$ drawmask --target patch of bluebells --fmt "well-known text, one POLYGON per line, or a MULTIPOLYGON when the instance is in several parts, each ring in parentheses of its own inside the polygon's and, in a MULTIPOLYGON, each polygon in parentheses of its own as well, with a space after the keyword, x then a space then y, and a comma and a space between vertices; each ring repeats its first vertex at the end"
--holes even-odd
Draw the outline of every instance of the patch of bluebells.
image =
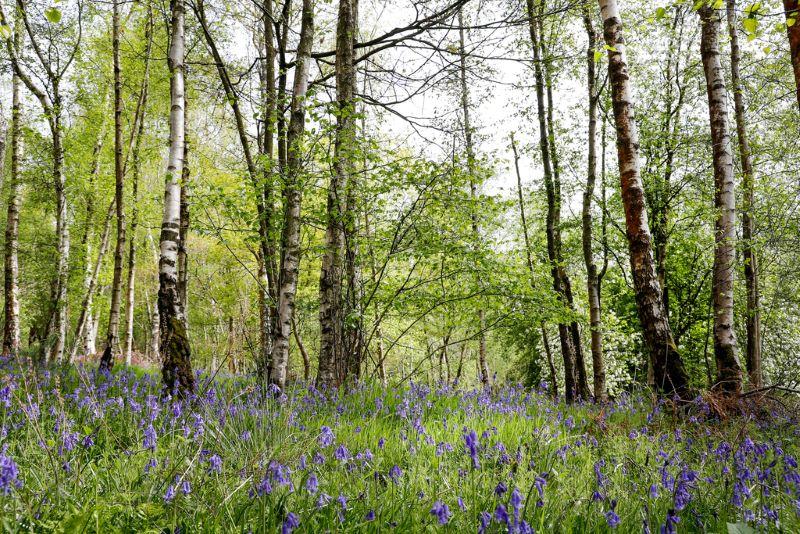
POLYGON ((35 527, 60 516, 69 506, 86 507, 84 486, 93 484, 102 460, 135 472, 119 478, 126 492, 159 502, 166 511, 158 524, 167 524, 175 512, 200 519, 212 500, 240 509, 245 525, 262 525, 268 517, 273 531, 399 529, 414 531, 447 526, 467 531, 525 533, 556 528, 554 517, 598 532, 610 529, 672 532, 697 530, 724 531, 726 523, 746 522, 755 529, 800 531, 800 474, 798 470, 800 431, 792 416, 775 415, 773 421, 755 421, 747 433, 739 434, 713 419, 707 403, 698 398, 690 416, 676 426, 665 403, 653 405, 633 395, 622 395, 600 409, 590 404, 569 407, 548 397, 549 388, 533 391, 517 386, 470 390, 416 383, 395 391, 358 383, 339 391, 298 384, 271 393, 243 378, 212 380, 198 375, 198 394, 183 399, 163 396, 157 376, 137 376, 123 368, 101 379, 85 370, 41 372, 24 385, 13 371, 0 376, 0 510, 35 527), (57 507, 54 491, 41 481, 59 479, 59 498, 73 501, 57 507))

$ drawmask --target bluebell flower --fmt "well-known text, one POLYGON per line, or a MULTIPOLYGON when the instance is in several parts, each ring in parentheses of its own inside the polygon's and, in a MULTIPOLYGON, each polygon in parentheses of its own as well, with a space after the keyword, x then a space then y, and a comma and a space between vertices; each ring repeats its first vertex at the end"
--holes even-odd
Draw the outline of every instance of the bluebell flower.
POLYGON ((448 523, 452 515, 447 505, 441 501, 436 501, 431 509, 430 513, 435 516, 438 520, 439 524, 443 525, 448 523))
POLYGON ((300 521, 298 516, 294 512, 289 512, 286 517, 282 525, 281 532, 283 534, 289 534, 300 525, 300 521))

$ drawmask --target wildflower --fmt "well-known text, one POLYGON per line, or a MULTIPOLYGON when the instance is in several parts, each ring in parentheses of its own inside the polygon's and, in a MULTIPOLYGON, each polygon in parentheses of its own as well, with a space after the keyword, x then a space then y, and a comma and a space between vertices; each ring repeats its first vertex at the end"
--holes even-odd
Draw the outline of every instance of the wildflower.
POLYGON ((494 492, 497 496, 501 496, 508 491, 508 489, 506 485, 501 481, 497 485, 494 491, 494 492))
POLYGON ((395 484, 397 484, 402 476, 402 470, 396 465, 395 465, 390 469, 389 474, 389 476, 395 484))
POLYGON ((176 494, 175 488, 174 485, 169 485, 166 491, 164 496, 164 500, 166 503, 170 503, 175 498, 176 494))
POLYGON ((320 430, 320 434, 318 438, 318 443, 324 448, 326 448, 333 444, 335 436, 331 428, 327 426, 323 426, 320 430))
POLYGON ((4 446, 0 455, 0 494, 8 495, 12 491, 12 487, 20 488, 23 484, 19 478, 19 470, 17 465, 11 457, 6 452, 8 446, 4 446))
POLYGON ((510 525, 510 521, 509 518, 508 513, 504 505, 498 504, 495 510, 494 516, 498 521, 507 525, 510 525))
POLYGON ((156 449, 157 436, 154 428, 151 422, 145 430, 144 433, 143 447, 152 451, 156 449))
POLYGON ((316 493, 318 489, 318 481, 317 476, 312 472, 307 479, 305 485, 306 490, 312 495, 316 493))
POLYGON ((478 439, 475 431, 467 431, 465 428, 463 437, 465 444, 465 448, 472 461, 473 468, 478 469, 480 465, 478 458, 478 439))
POLYGON ((375 514, 374 510, 369 510, 365 515, 364 519, 366 522, 370 522, 374 520, 375 518, 375 514))
POLYGON ((341 461, 345 461, 350 458, 350 454, 347 448, 341 443, 337 448, 334 453, 334 458, 341 461))
POLYGON ((436 501, 431 509, 430 513, 435 516, 438 520, 439 524, 443 525, 448 523, 452 515, 447 505, 441 501, 436 501))
POLYGON ((462 511, 466 511, 466 506, 461 496, 458 496, 457 501, 459 507, 462 511))
POLYGON ((611 529, 615 528, 619 525, 621 520, 617 514, 616 515, 615 509, 617 502, 616 500, 611 500, 611 509, 606 512, 605 515, 608 524, 611 529))
POLYGON ((191 493, 191 489, 190 484, 188 480, 183 480, 180 487, 181 488, 181 492, 186 496, 190 494, 191 493))
POLYGON ((383 449, 385 445, 385 439, 382 437, 381 437, 378 442, 378 449, 383 449))
POLYGON ((300 525, 299 517, 295 513, 289 512, 286 517, 282 525, 281 532, 283 534, 289 534, 300 525))
POLYGON ((209 466, 209 473, 215 473, 219 474, 221 472, 222 464, 222 460, 220 456, 216 454, 211 455, 208 460, 209 466))
POLYGON ((487 511, 482 511, 480 515, 480 526, 478 530, 479 534, 484 534, 488 530, 491 520, 491 516, 487 511))

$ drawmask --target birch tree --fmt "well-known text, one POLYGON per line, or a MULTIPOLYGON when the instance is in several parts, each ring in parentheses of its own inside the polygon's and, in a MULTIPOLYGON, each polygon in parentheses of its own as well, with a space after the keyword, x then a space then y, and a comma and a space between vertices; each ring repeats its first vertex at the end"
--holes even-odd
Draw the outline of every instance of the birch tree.
POLYGON ((655 273, 650 232, 642 183, 639 168, 639 147, 638 130, 634 117, 633 100, 627 62, 626 43, 622 33, 622 21, 616 0, 599 0, 609 64, 609 76, 614 116, 617 133, 617 153, 620 176, 620 186, 626 221, 626 231, 637 309, 652 367, 656 387, 662 392, 683 394, 688 388, 688 376, 674 340, 664 306, 661 287, 655 273))
POLYGON ((714 206, 716 210, 714 262, 712 287, 714 320, 713 337, 718 376, 715 388, 728 393, 737 394, 741 392, 741 374, 737 359, 734 323, 733 290, 735 267, 735 198, 733 169, 727 111, 727 92, 720 58, 719 41, 720 14, 718 9, 706 4, 699 8, 701 27, 701 54, 707 90, 712 147, 714 183, 714 206))
POLYGON ((168 56, 168 65, 170 73, 169 157, 165 181, 165 189, 160 239, 158 308, 160 324, 160 352, 162 360, 162 379, 167 393, 177 390, 180 395, 194 391, 194 377, 191 366, 190 347, 184 324, 178 291, 178 276, 177 269, 180 223, 180 193, 183 168, 185 133, 185 109, 184 76, 185 45, 184 24, 185 13, 183 0, 170 0, 171 18, 170 30, 171 38, 168 56))

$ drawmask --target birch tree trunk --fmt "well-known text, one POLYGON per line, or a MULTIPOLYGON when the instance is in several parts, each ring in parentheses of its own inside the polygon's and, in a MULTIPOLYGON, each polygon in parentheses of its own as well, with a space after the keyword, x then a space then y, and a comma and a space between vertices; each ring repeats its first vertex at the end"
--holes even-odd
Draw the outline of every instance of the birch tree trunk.
POLYGON ((588 154, 586 187, 583 194, 582 217, 582 245, 584 260, 587 272, 587 288, 590 318, 594 397, 597 402, 603 402, 605 395, 605 374, 603 360, 600 299, 597 266, 595 262, 592 247, 592 215, 591 210, 596 178, 597 157, 596 152, 597 122, 597 110, 599 95, 596 89, 596 80, 594 51, 597 44, 597 34, 587 7, 583 17, 588 39, 587 56, 587 83, 589 120, 588 127, 588 154))
MULTIPOLYGON (((470 216, 471 220, 473 237, 473 248, 477 250, 481 238, 476 207, 478 196, 475 166, 475 154, 472 129, 469 110, 469 95, 466 76, 466 56, 463 11, 459 10, 458 14, 459 30, 459 66, 462 115, 469 182, 470 196, 473 206, 470 216)), ((484 387, 489 386, 489 373, 486 349, 486 333, 485 310, 481 307, 478 311, 478 367, 480 381, 484 387)))
POLYGON ((285 389, 288 365, 289 339, 291 335, 291 320, 294 309, 300 256, 300 219, 302 196, 302 187, 300 182, 302 171, 302 141, 305 123, 305 101, 308 85, 308 79, 314 31, 313 0, 303 0, 301 29, 295 65, 295 72, 290 109, 290 120, 287 136, 288 149, 284 191, 284 225, 281 241, 283 254, 280 269, 277 314, 277 329, 273 346, 270 382, 282 390, 285 389))
POLYGON ((796 95, 799 109, 800 107, 800 0, 783 0, 783 4, 787 23, 787 33, 790 51, 790 57, 796 88, 796 95))
POLYGON ((751 386, 755 389, 762 388, 760 314, 760 299, 758 275, 758 262, 753 243, 755 227, 753 215, 754 205, 754 171, 746 127, 746 115, 740 71, 741 52, 738 40, 736 9, 736 0, 727 0, 726 10, 730 44, 731 84, 733 88, 735 117, 739 155, 741 161, 743 198, 742 217, 742 248, 747 297, 746 312, 746 321, 747 343, 745 360, 751 386))
MULTIPOLYGON (((559 264, 558 244, 560 240, 558 235, 559 211, 554 181, 549 138, 546 117, 546 107, 544 93, 544 79, 540 49, 540 37, 536 17, 541 15, 535 8, 534 0, 526 0, 529 16, 529 32, 533 50, 540 147, 542 158, 544 178, 548 205, 546 226, 547 248, 553 282, 553 288, 561 303, 567 308, 568 303, 562 277, 562 270, 559 264)), ((565 320, 559 319, 558 327, 565 374, 565 396, 568 402, 573 402, 577 392, 575 351, 569 327, 565 320)))
POLYGON ((168 165, 165 181, 165 191, 160 240, 158 305, 160 328, 160 354, 163 362, 162 376, 166 394, 176 391, 182 395, 193 392, 195 383, 190 360, 190 347, 184 326, 177 285, 178 281, 177 264, 180 224, 180 184, 183 168, 185 125, 184 62, 184 0, 171 0, 171 42, 168 55, 168 63, 170 74, 170 144, 168 165))
POLYGON ((652 252, 651 237, 647 216, 644 193, 639 168, 639 147, 638 130, 635 122, 630 80, 627 66, 626 43, 622 33, 622 22, 616 0, 599 0, 604 29, 604 38, 608 49, 609 75, 613 108, 617 134, 617 146, 621 192, 626 221, 626 231, 638 313, 653 370, 655 386, 662 392, 684 394, 688 387, 688 377, 682 360, 673 339, 662 297, 662 290, 656 276, 652 252))
MULTIPOLYGON (((8 189, 7 210, 4 249, 4 322, 2 355, 17 355, 20 348, 20 332, 19 315, 20 311, 19 296, 19 266, 18 261, 19 237, 19 211, 21 191, 21 184, 19 172, 20 144, 20 116, 21 112, 20 91, 21 82, 16 72, 12 72, 12 105, 10 131, 11 143, 11 163, 10 174, 7 184, 8 189)), ((22 35, 18 19, 14 29, 13 46, 18 54, 21 45, 22 35)))
POLYGON ((189 183, 191 178, 189 164, 189 145, 187 124, 188 119, 186 106, 184 112, 184 132, 183 165, 181 172, 180 193, 180 218, 178 248, 178 260, 177 265, 178 275, 177 290, 183 326, 188 335, 188 316, 189 312, 188 303, 188 235, 190 224, 189 197, 189 183))
POLYGON ((727 94, 719 50, 720 11, 704 4, 699 10, 701 25, 701 53, 707 87, 714 173, 714 204, 717 211, 712 289, 713 293, 713 328, 714 350, 718 374, 714 388, 730 394, 739 394, 741 390, 741 372, 737 359, 733 299, 735 267, 735 221, 735 199, 733 167, 728 127, 727 104, 727 94))
POLYGON ((100 370, 110 371, 119 352, 119 336, 120 308, 122 292, 122 282, 126 234, 123 161, 122 146, 122 88, 120 58, 119 54, 120 38, 120 25, 119 0, 113 0, 112 29, 112 44, 114 87, 114 155, 115 195, 117 231, 109 317, 105 348, 100 361, 100 370))

